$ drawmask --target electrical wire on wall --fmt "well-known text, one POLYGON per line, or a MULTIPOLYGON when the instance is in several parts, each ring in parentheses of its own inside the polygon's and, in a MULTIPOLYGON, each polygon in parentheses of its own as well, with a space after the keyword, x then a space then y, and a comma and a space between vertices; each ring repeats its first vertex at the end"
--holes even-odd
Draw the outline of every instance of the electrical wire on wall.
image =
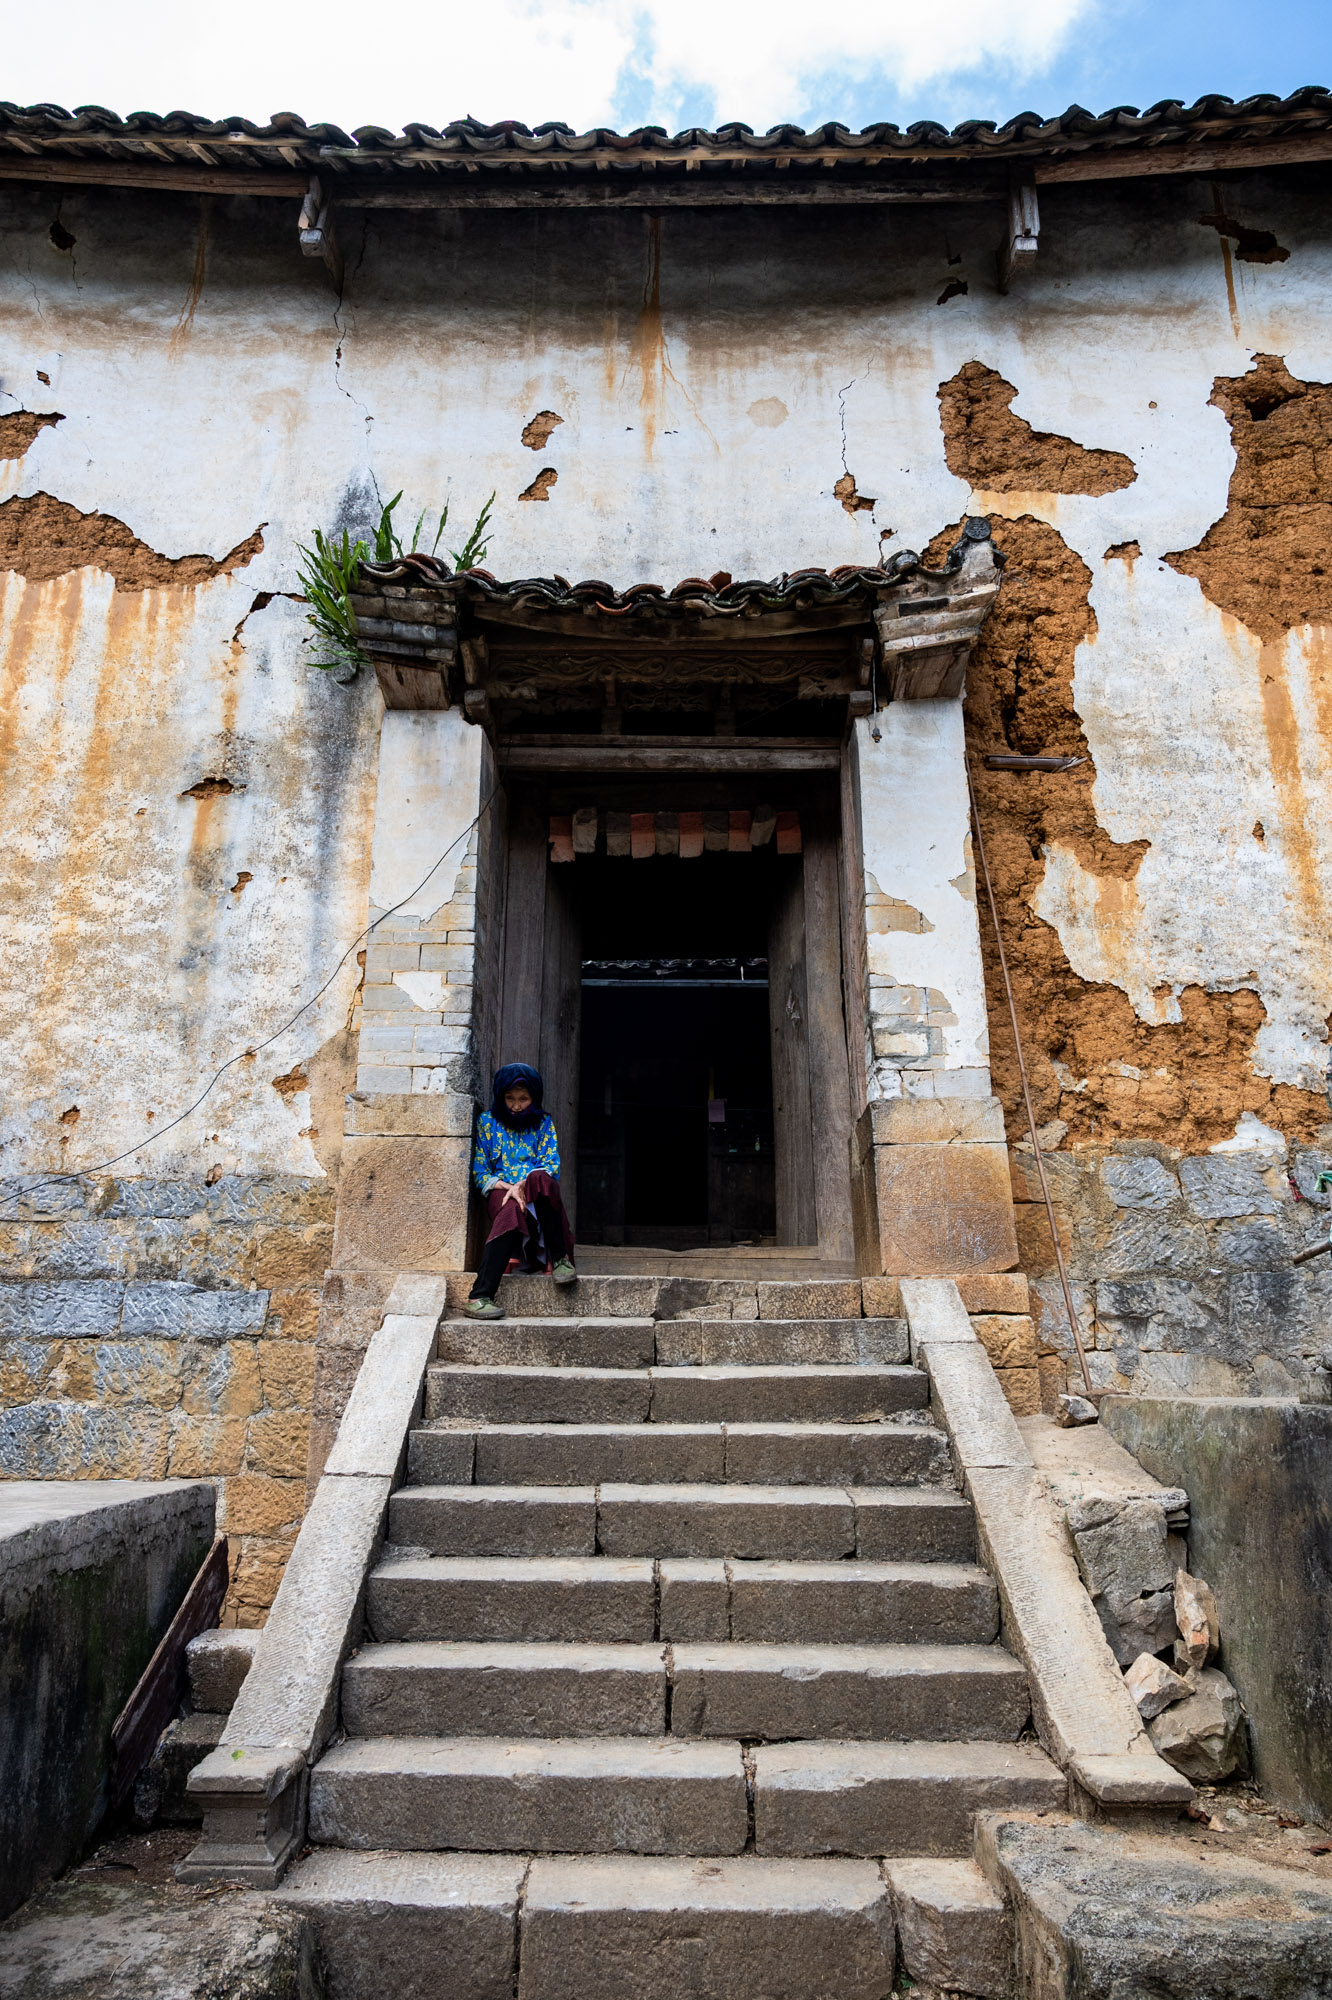
POLYGON ((497 782, 475 817, 443 851, 419 883, 396 904, 382 912, 353 939, 323 983, 290 1018, 263 1040, 241 1049, 218 1068, 200 1093, 187 1107, 165 1124, 134 1145, 99 1163, 52 1174, 48 1178, 59 1180, 71 1180, 102 1173, 139 1153, 187 1119, 203 1104, 223 1075, 237 1063, 256 1056, 290 1030, 328 991, 357 947, 383 923, 419 895, 455 848, 469 837, 485 816, 499 788, 497 782))

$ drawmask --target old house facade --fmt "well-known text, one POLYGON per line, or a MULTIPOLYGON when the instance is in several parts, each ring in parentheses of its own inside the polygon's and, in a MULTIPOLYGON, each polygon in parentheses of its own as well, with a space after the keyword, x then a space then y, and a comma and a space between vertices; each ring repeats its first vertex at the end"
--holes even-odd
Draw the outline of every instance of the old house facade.
MULTIPOLYGON (((372 1334, 412 1320, 404 1273, 459 1305, 482 1238, 468 1180, 474 1118, 499 1061, 538 1063, 560 1128, 582 1280, 648 1287, 580 1310, 679 1323, 776 1317, 767 1286, 807 1331, 851 1311, 869 1343, 905 1343, 903 1280, 952 1279, 1014 1414, 1049 1412, 1066 1389, 1230 1398, 1321 1395, 1332 1341, 1332 1274, 1294 1257, 1326 1232, 1329 1112, 1332 405, 1332 98, 1298 96, 990 126, 611 134, 466 123, 405 133, 0 107, 0 627, 6 937, 0 1141, 0 1474, 9 1479, 210 1477, 232 1553, 231 1624, 263 1624, 314 1496, 358 1468, 329 1457, 372 1334), (320 671, 297 565, 314 532, 365 534, 397 493, 400 542, 349 578, 360 672, 320 671), (446 556, 492 496, 486 556, 465 570, 446 556), (1040 1163, 1088 1370, 1074 1352, 1040 1163), (1042 1155, 1027 1132, 1015 1012, 1042 1155)), ((281 1735, 262 1737, 268 1844, 253 1880, 276 1880, 306 1826, 281 1735)), ((717 1360, 691 1331, 676 1362, 717 1360)))

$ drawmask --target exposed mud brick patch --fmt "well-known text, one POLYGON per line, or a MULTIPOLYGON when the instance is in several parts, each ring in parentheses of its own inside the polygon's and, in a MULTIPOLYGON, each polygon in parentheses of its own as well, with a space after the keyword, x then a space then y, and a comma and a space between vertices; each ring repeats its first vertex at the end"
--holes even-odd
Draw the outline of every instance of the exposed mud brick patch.
POLYGON ((1247 374, 1234 378, 1216 377, 1210 402, 1227 416, 1236 455, 1225 512, 1195 547, 1163 557, 1176 570, 1196 579, 1208 599, 1269 643, 1301 625, 1332 622, 1332 384, 1302 381, 1291 375, 1280 357, 1262 353, 1247 374))
POLYGON ((854 477, 850 472, 846 472, 836 480, 833 491, 845 511, 852 515, 860 511, 872 511, 877 502, 875 498, 859 494, 854 477))
POLYGON ((1117 451, 1090 449, 1057 434, 1039 432, 1009 408, 1018 390, 994 370, 975 360, 967 363, 938 390, 948 469, 974 487, 994 491, 1042 491, 1097 496, 1127 487, 1137 478, 1132 459, 1117 451))
POLYGON ((195 586, 246 565, 263 549, 264 523, 220 560, 197 553, 169 559, 139 540, 124 522, 103 513, 84 513, 50 494, 14 497, 0 504, 0 570, 15 571, 34 583, 48 581, 85 567, 99 568, 113 577, 117 591, 137 591, 174 585, 195 586))
POLYGON ((563 418, 553 411, 545 410, 540 412, 526 424, 521 433, 521 444, 535 451, 543 449, 548 442, 555 428, 563 423, 563 418))
POLYGON ((549 501, 550 490, 558 480, 558 473, 554 467, 546 467, 539 472, 531 483, 518 497, 520 501, 549 501))
POLYGON ((1253 228, 1219 211, 1198 217, 1199 226, 1215 229, 1220 237, 1234 241, 1234 256, 1240 261, 1268 264, 1283 262, 1289 258, 1289 250, 1280 245, 1272 231, 1253 228))
MULTIPOLYGON (((1256 992, 1210 993, 1192 986, 1180 995, 1181 1022, 1155 1026, 1142 1022, 1119 986, 1084 981, 1070 967, 1055 929, 1034 915, 1029 905, 1044 876, 1044 849, 1058 841, 1117 895, 1129 896, 1148 842, 1116 843, 1097 821, 1093 797, 1095 767, 1072 697, 1075 648, 1097 628, 1089 600, 1091 572, 1055 529, 1026 516, 993 524, 994 540, 1008 557, 1002 590, 971 659, 965 710, 974 781, 1039 1121, 1063 1120, 1067 1146, 1148 1137, 1193 1150, 1229 1136, 1246 1108, 1290 1137, 1310 1139, 1328 1116, 1324 1097, 1260 1078, 1252 1070, 1252 1046, 1266 1012, 1256 992), (1087 761, 1066 773, 990 771, 983 755, 994 750, 1079 756, 1087 761)), ((985 914, 981 925, 995 1086, 1015 1131, 1024 1129, 1019 1078, 994 938, 985 914)), ((932 542, 925 561, 939 562, 960 531, 953 526, 932 542)))
POLYGON ((41 430, 64 421, 63 413, 37 413, 17 411, 0 418, 0 460, 18 460, 24 456, 41 430))

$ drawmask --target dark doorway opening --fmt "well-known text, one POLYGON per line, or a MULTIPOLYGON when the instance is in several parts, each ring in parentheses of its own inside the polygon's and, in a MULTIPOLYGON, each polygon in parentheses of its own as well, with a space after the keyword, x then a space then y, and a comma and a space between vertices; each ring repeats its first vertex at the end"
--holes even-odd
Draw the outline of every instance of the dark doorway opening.
POLYGON ((675 1249, 776 1240, 772 1070, 767 953, 773 892, 800 862, 760 850, 746 854, 709 853, 688 862, 666 857, 635 862, 591 856, 574 870, 580 923, 582 1012, 578 1133, 579 1236, 583 1241, 675 1249))

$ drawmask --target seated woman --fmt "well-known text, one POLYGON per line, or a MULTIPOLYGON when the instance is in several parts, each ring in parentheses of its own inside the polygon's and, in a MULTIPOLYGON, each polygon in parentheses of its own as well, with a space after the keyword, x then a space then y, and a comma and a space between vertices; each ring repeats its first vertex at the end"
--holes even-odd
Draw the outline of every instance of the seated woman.
POLYGON ((491 1109, 478 1118, 473 1161, 473 1179, 487 1203, 491 1226, 465 1312, 478 1318, 495 1319, 505 1316, 494 1298, 501 1278, 515 1257, 524 1270, 550 1269, 556 1284, 566 1285, 575 1282, 572 1237, 559 1190, 560 1159, 554 1121, 542 1107, 543 1081, 538 1071, 524 1064, 507 1064, 494 1073, 491 1109))

